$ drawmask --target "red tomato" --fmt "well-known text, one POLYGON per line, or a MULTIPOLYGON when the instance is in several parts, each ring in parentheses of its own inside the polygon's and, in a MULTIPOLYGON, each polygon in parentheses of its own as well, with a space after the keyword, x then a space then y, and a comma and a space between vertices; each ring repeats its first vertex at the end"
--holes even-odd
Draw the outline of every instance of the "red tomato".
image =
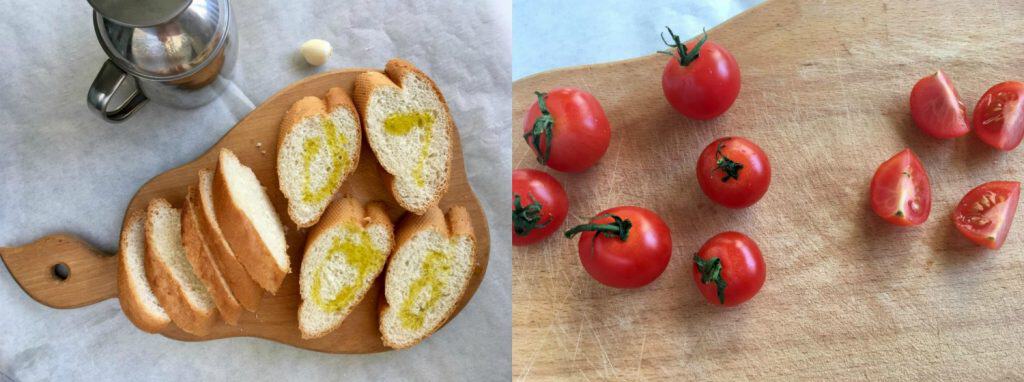
POLYGON ((678 36, 667 28, 674 43, 663 40, 671 49, 661 52, 672 56, 663 71, 662 84, 664 94, 669 103, 679 112, 689 118, 703 120, 715 118, 729 109, 737 97, 741 86, 740 72, 736 61, 728 51, 720 46, 707 40, 707 33, 700 41, 683 44, 678 36))
POLYGON ((591 94, 581 90, 565 88, 560 88, 547 93, 536 92, 538 99, 529 109, 524 120, 524 138, 537 155, 538 162, 556 170, 566 172, 581 172, 593 166, 606 152, 610 141, 610 125, 600 104, 591 94))
POLYGON ((1012 150, 1018 146, 1024 137, 1024 115, 1020 112, 1024 104, 1024 83, 1013 81, 1008 81, 996 85, 989 89, 979 100, 974 110, 973 123, 975 131, 979 138, 989 145, 1001 150, 1008 151, 1012 150))
POLYGON ((937 138, 944 139, 959 137, 969 133, 966 109, 952 83, 943 71, 939 70, 935 73, 920 79, 914 86, 910 96, 910 110, 916 126, 925 133, 937 138))
POLYGON ((755 242, 748 237, 738 232, 723 232, 709 239, 694 256, 693 277, 699 289, 708 302, 729 306, 735 306, 747 301, 757 294, 763 285, 766 277, 765 264, 760 251, 755 242))
POLYGON ((1020 182, 997 181, 983 184, 968 192, 956 207, 953 217, 954 222, 958 230, 965 236, 976 244, 993 249, 998 249, 1004 242, 1013 220, 1017 207, 1020 191, 1020 182))
POLYGON ((513 201, 513 229, 512 244, 518 246, 532 244, 548 236, 561 226, 568 212, 568 202, 566 192, 560 183, 549 174, 534 169, 515 169, 512 175, 513 201))
POLYGON ((578 253, 583 267, 597 281, 608 286, 620 288, 637 288, 650 283, 660 276, 668 264, 672 250, 672 242, 669 228, 654 212, 640 207, 624 206, 603 211, 588 223, 573 228, 565 233, 566 238, 582 232, 578 242, 578 253))
POLYGON ((771 180, 771 169, 766 155, 756 144, 744 138, 738 137, 724 137, 716 140, 705 148, 698 159, 696 171, 698 182, 702 190, 712 201, 729 208, 744 208, 756 203, 766 192, 771 180))
POLYGON ((931 197, 930 180, 918 157, 909 149, 905 149, 881 164, 876 171, 870 184, 871 206, 875 213, 889 223, 902 226, 912 226, 924 223, 930 215, 931 197))

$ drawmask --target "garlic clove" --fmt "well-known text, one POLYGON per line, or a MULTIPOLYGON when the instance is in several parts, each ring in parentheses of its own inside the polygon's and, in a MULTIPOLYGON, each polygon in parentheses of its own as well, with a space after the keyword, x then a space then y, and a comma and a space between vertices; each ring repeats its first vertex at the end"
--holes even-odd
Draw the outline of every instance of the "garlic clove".
POLYGON ((319 66, 325 64, 329 57, 331 56, 333 49, 330 43, 321 39, 312 39, 303 43, 300 48, 300 51, 306 62, 313 66, 319 66))

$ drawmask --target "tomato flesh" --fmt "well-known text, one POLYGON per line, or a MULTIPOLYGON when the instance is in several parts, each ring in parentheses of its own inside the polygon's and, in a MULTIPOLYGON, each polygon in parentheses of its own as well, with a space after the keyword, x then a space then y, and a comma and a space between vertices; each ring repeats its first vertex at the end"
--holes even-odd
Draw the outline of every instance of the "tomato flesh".
POLYGON ((931 203, 930 180, 918 157, 909 149, 905 149, 880 165, 876 171, 870 185, 871 205, 874 212, 889 223, 902 226, 912 226, 924 223, 930 215, 931 203))
POLYGON ((934 137, 942 139, 956 138, 967 134, 970 130, 967 119, 966 108, 950 80, 940 69, 934 74, 924 77, 915 84, 910 96, 910 110, 916 126, 925 133, 934 137))
POLYGON ((953 217, 954 222, 958 230, 966 237, 978 245, 997 250, 1005 241, 1016 212, 1020 191, 1020 182, 998 181, 983 184, 973 189, 965 195, 956 208, 953 217))
POLYGON ((1017 147, 1024 138, 1024 117, 1021 112, 1024 107, 1024 83, 1015 81, 1008 81, 996 85, 989 89, 979 100, 974 110, 973 121, 975 132, 982 141, 991 146, 1004 151, 1010 151, 1017 147))

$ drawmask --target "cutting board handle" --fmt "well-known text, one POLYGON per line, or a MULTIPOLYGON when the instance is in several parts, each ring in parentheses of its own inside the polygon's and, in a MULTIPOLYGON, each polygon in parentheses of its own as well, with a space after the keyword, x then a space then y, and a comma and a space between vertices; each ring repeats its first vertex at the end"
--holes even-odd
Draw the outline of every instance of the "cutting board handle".
POLYGON ((85 306, 116 296, 118 291, 117 282, 117 257, 96 249, 77 237, 65 234, 56 234, 41 238, 29 244, 18 247, 0 247, 0 257, 15 280, 27 294, 40 303, 50 307, 64 309, 85 306))

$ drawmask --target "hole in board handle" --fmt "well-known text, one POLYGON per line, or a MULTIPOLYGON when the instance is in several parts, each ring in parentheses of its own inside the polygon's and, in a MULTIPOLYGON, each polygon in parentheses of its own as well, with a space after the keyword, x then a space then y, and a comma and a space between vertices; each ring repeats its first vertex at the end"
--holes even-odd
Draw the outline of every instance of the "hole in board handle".
POLYGON ((60 281, 66 281, 70 276, 70 268, 64 263, 57 263, 52 267, 52 271, 53 277, 60 281))

